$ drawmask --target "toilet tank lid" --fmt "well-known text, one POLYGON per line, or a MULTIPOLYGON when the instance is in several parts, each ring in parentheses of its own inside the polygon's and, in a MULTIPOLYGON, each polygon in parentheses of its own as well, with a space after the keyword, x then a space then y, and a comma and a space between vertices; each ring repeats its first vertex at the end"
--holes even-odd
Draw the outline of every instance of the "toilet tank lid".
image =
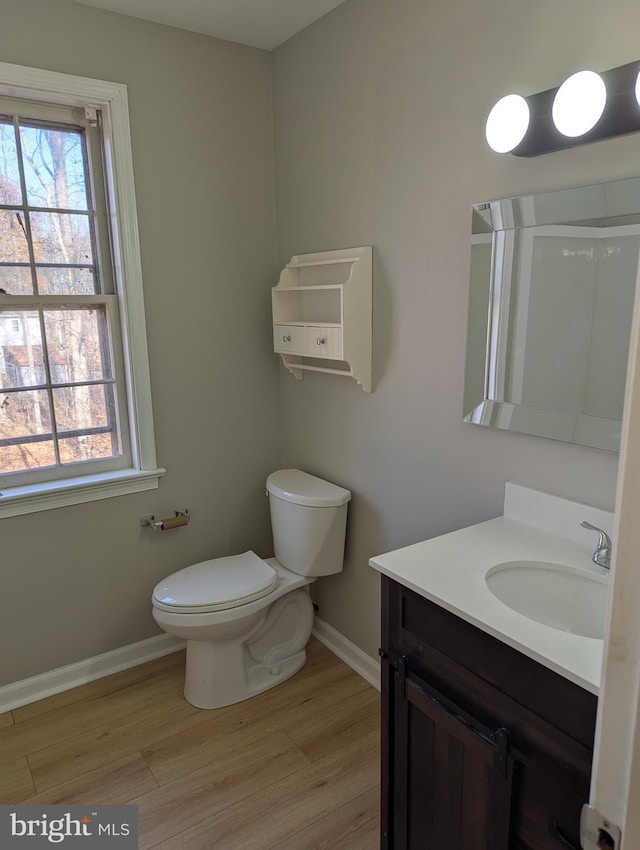
POLYGON ((343 488, 312 475, 297 469, 283 469, 270 474, 267 480, 266 486, 269 493, 286 501, 305 506, 324 507, 331 507, 346 504, 351 498, 351 492, 343 488))

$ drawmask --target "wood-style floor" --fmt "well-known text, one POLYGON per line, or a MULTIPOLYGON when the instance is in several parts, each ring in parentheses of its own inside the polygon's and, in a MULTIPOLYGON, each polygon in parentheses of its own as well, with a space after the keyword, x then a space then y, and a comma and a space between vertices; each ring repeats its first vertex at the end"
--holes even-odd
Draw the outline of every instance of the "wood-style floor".
POLYGON ((185 850, 373 850, 379 846, 379 693, 317 641, 311 640, 306 667, 288 681, 252 699, 227 708, 205 711, 194 708, 183 697, 184 652, 177 653, 0 715, 0 803, 89 804, 129 803, 140 807, 140 849, 185 850))

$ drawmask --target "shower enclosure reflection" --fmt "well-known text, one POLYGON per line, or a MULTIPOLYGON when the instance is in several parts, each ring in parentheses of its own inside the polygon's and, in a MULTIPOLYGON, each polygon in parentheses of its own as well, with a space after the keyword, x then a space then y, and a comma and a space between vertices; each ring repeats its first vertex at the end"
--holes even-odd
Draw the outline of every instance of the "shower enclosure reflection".
POLYGON ((464 404, 464 420, 469 422, 616 451, 619 445, 629 342, 640 246, 640 178, 474 205, 472 215, 471 269, 464 404))

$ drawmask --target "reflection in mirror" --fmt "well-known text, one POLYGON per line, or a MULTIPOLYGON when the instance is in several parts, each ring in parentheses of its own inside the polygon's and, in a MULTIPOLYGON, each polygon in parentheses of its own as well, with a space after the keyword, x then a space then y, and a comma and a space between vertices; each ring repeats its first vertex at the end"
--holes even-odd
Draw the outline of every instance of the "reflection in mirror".
POLYGON ((480 204, 473 206, 470 284, 464 404, 465 421, 618 452, 629 342, 640 246, 640 177, 614 182, 480 204))

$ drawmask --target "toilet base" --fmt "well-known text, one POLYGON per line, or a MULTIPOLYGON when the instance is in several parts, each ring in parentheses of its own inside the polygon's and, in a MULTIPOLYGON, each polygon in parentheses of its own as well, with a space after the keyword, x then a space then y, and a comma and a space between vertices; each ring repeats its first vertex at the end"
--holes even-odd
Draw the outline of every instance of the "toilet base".
POLYGON ((184 694, 187 701, 196 707, 204 709, 221 708, 250 698, 281 683, 292 676, 304 666, 306 659, 306 645, 310 637, 313 621, 313 607, 306 588, 290 592, 272 604, 264 617, 250 633, 242 638, 223 640, 187 640, 187 649, 184 694))
POLYGON ((243 669, 242 660, 238 661, 237 652, 226 652, 223 646, 197 641, 187 643, 187 663, 185 677, 184 696, 189 703, 198 708, 205 709, 221 708, 250 698, 281 683, 295 674, 303 667, 306 661, 306 650, 302 650, 291 657, 271 666, 259 665, 243 669), (222 685, 210 672, 208 676, 201 675, 203 662, 209 670, 218 663, 224 664, 226 682, 222 685), (240 671, 244 675, 231 677, 227 674, 230 669, 240 671), (191 660, 188 656, 191 647, 191 660), (210 649, 215 649, 214 653, 209 652, 210 649), (229 661, 234 658, 233 665, 229 661))

